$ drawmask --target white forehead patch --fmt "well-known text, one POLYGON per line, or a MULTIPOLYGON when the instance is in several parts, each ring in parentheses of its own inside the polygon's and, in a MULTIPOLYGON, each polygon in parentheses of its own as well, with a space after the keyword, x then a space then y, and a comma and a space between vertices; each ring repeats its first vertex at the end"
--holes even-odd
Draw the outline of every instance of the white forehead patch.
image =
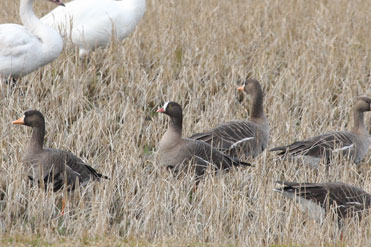
POLYGON ((163 107, 164 111, 166 111, 169 103, 169 101, 165 103, 163 107))

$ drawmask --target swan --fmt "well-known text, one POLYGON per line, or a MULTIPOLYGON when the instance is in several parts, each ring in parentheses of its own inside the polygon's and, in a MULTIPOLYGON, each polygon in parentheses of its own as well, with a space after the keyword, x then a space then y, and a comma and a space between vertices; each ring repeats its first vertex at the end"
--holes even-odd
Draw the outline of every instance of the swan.
POLYGON ((58 7, 40 19, 42 22, 51 26, 61 31, 63 37, 71 38, 72 42, 79 47, 79 56, 86 56, 92 50, 97 47, 105 47, 109 45, 113 35, 115 39, 122 40, 128 36, 134 29, 143 16, 146 8, 146 0, 76 0, 65 4, 65 8, 58 7))
MULTIPOLYGON (((47 25, 43 24, 36 16, 32 8, 34 0, 20 0, 20 15, 23 26, 21 25, 9 23, 0 25, 0 78, 6 79, 11 78, 15 79, 31 72, 51 62, 59 56, 63 48, 63 41, 59 33, 55 30, 47 25)), ((60 5, 64 5, 61 0, 47 0, 60 5)))

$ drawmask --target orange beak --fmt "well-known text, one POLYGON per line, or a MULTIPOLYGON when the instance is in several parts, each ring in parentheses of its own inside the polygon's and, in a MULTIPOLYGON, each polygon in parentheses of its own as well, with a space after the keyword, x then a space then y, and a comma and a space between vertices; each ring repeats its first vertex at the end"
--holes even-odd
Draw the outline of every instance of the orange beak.
POLYGON ((244 91, 244 86, 241 86, 236 89, 239 91, 244 91))
POLYGON ((157 112, 164 113, 165 112, 164 108, 161 108, 157 110, 157 112))
POLYGON ((24 117, 23 117, 19 118, 19 119, 12 122, 12 124, 17 124, 22 125, 26 124, 24 122, 24 117))

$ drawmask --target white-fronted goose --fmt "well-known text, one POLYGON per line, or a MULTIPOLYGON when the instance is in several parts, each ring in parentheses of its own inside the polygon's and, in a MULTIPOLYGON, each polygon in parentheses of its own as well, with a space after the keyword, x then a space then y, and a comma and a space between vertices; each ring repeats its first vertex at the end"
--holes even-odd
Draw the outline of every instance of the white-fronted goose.
POLYGON ((371 208, 371 194, 370 194, 359 188, 354 186, 339 182, 319 183, 306 183, 284 182, 276 182, 283 185, 282 187, 274 189, 274 191, 280 192, 287 197, 295 200, 300 203, 305 211, 309 212, 310 216, 319 222, 321 222, 326 214, 332 207, 335 211, 334 212, 338 215, 340 219, 348 217, 361 216, 364 211, 371 208))
POLYGON ((170 124, 168 129, 163 136, 159 145, 159 157, 162 165, 177 172, 178 172, 184 169, 183 164, 192 160, 196 163, 195 168, 196 175, 200 176, 203 175, 207 167, 211 165, 216 170, 222 169, 223 170, 227 170, 234 166, 250 166, 250 164, 237 160, 237 159, 223 154, 205 142, 200 141, 187 138, 182 138, 182 120, 183 118, 181 106, 177 103, 173 102, 166 102, 163 107, 156 112, 164 113, 170 117, 170 124))
POLYGON ((232 121, 224 123, 215 128, 203 133, 194 134, 190 138, 206 142, 216 148, 233 156, 236 156, 242 152, 247 156, 255 157, 265 149, 268 143, 269 137, 269 124, 263 109, 263 92, 258 80, 248 79, 244 85, 238 88, 239 91, 243 91, 251 96, 253 101, 252 108, 249 120, 232 121))
POLYGON ((54 193, 59 190, 67 183, 68 190, 73 190, 77 182, 82 186, 90 180, 98 180, 101 178, 107 178, 88 165, 79 158, 70 152, 61 150, 45 148, 43 147, 45 131, 45 121, 43 116, 39 111, 31 110, 24 113, 24 116, 17 120, 12 122, 14 124, 26 125, 32 128, 32 137, 26 148, 24 156, 24 164, 28 172, 28 176, 30 180, 36 181, 40 184, 44 184, 45 188, 50 184, 52 184, 54 193))
POLYGON ((354 112, 354 128, 350 131, 340 131, 330 132, 302 141, 298 141, 286 146, 282 146, 271 149, 270 151, 279 151, 278 155, 289 155, 289 157, 299 157, 303 158, 304 162, 316 167, 321 159, 324 157, 328 165, 329 164, 333 155, 337 153, 342 152, 344 156, 348 157, 356 163, 360 163, 367 153, 370 142, 369 135, 364 123, 364 112, 371 111, 371 99, 367 97, 358 97, 353 110, 354 112))

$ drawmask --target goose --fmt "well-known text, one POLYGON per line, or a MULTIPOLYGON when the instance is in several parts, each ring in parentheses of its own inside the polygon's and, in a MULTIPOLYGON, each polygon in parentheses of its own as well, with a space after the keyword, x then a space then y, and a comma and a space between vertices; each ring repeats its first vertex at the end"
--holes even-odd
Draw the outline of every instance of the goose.
MULTIPOLYGON (((20 15, 22 23, 24 26, 16 24, 0 24, 0 77, 3 79, 16 79, 29 73, 51 62, 57 58, 63 49, 63 42, 61 36, 57 31, 47 25, 43 24, 36 16, 32 8, 34 0, 20 0, 20 15)), ((61 6, 64 5, 61 0, 47 0, 61 6)))
POLYGON ((249 120, 237 120, 224 123, 206 132, 194 134, 189 138, 193 139, 203 141, 233 156, 237 156, 241 152, 248 156, 257 157, 267 146, 269 138, 269 123, 264 113, 263 106, 263 92, 259 82, 253 79, 248 79, 243 85, 237 89, 246 93, 252 97, 252 108, 249 120))
POLYGON ((65 4, 65 8, 57 7, 41 19, 42 22, 60 30, 62 35, 71 39, 74 44, 79 47, 79 56, 86 56, 89 52, 97 47, 105 47, 110 44, 112 37, 121 41, 129 35, 134 29, 143 16, 146 8, 146 0, 75 0, 65 4))
POLYGON ((303 162, 317 168, 320 160, 324 158, 327 164, 329 164, 333 155, 340 152, 345 156, 350 158, 353 162, 357 164, 361 162, 367 153, 370 142, 369 135, 364 123, 364 112, 371 111, 371 98, 365 97, 358 97, 353 109, 354 119, 354 126, 351 131, 336 131, 330 132, 301 141, 298 141, 286 146, 280 146, 272 149, 269 151, 279 151, 278 155, 287 155, 291 158, 303 158, 303 162))
POLYGON ((61 190, 65 184, 70 192, 76 188, 77 183, 82 186, 87 184, 91 180, 99 181, 102 178, 107 179, 109 178, 99 173, 94 169, 79 158, 70 152, 62 150, 46 148, 43 148, 45 132, 45 122, 43 114, 36 110, 25 111, 24 116, 12 122, 14 124, 28 126, 32 128, 32 136, 28 144, 24 154, 24 165, 27 169, 28 177, 31 181, 35 181, 44 186, 46 190, 50 183, 54 192, 61 190))
POLYGON ((159 144, 158 153, 161 164, 169 169, 172 169, 176 174, 188 168, 183 165, 191 160, 195 162, 195 172, 198 177, 202 176, 209 165, 215 170, 228 170, 234 166, 252 166, 248 163, 242 162, 237 159, 223 154, 205 142, 200 141, 187 138, 182 138, 182 125, 183 115, 181 106, 175 102, 166 102, 163 107, 157 110, 157 112, 165 114, 170 117, 170 122, 169 127, 161 139, 159 144))
POLYGON ((302 210, 307 211, 310 217, 321 223, 322 221, 332 207, 339 218, 340 219, 359 216, 360 218, 363 212, 371 208, 371 194, 366 192, 360 188, 340 182, 314 183, 305 183, 287 182, 277 181, 284 187, 275 188, 274 191, 282 193, 286 197, 296 200, 302 206, 302 210))

